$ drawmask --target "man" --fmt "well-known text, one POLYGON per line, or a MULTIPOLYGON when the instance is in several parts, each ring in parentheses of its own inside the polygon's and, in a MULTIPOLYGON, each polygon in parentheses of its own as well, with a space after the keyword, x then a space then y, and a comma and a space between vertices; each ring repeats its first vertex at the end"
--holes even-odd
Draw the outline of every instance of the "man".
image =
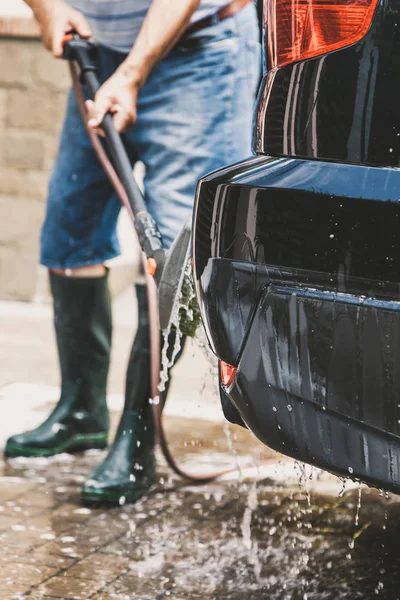
MULTIPOLYGON (((99 72, 102 85, 93 103, 88 103, 90 128, 99 129, 104 115, 110 110, 119 131, 128 131, 125 140, 132 164, 139 159, 146 165, 145 190, 149 210, 157 221, 167 248, 191 213, 197 180, 206 173, 250 155, 252 110, 259 69, 259 35, 255 8, 251 0, 177 0, 34 0, 26 0, 38 20, 46 47, 57 57, 62 56, 62 38, 72 28, 85 38, 93 36, 99 44, 99 72)), ((6 456, 47 456, 61 452, 106 447, 110 424, 105 395, 111 343, 111 314, 105 262, 119 254, 116 226, 120 205, 92 149, 80 117, 73 94, 69 100, 58 154, 50 182, 46 217, 41 234, 41 263, 49 268, 54 305, 54 321, 62 375, 61 397, 55 409, 44 423, 36 429, 10 438, 5 447, 6 456)), ((154 431, 149 401, 150 391, 148 321, 144 286, 137 284, 136 289, 139 310, 138 327, 128 367, 124 409, 115 439, 106 458, 83 486, 82 495, 84 501, 115 504, 135 501, 146 492, 155 479, 154 431)))

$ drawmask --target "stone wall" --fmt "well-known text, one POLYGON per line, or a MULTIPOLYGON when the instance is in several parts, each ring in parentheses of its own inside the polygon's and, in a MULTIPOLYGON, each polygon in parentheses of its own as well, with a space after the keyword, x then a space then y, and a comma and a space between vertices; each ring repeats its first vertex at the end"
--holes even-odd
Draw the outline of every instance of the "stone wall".
POLYGON ((57 139, 64 112, 67 91, 69 83, 66 65, 60 61, 55 61, 43 48, 38 39, 4 38, 0 39, 0 251, 0 298, 32 300, 38 292, 39 278, 38 265, 38 236, 44 213, 48 178, 57 147, 57 139))
MULTIPOLYGON (((41 300, 47 298, 47 277, 45 271, 38 267, 39 239, 40 228, 44 214, 48 179, 57 149, 59 132, 62 123, 70 80, 67 66, 63 61, 54 59, 43 47, 39 38, 36 24, 23 3, 18 0, 5 4, 0 0, 0 299, 41 300), (20 5, 23 15, 2 15, 1 10, 15 10, 20 5)), ((120 236, 125 251, 122 258, 114 261, 111 280, 113 293, 117 293, 133 280, 137 266, 137 248, 132 235, 131 226, 122 219, 120 226, 120 236)))

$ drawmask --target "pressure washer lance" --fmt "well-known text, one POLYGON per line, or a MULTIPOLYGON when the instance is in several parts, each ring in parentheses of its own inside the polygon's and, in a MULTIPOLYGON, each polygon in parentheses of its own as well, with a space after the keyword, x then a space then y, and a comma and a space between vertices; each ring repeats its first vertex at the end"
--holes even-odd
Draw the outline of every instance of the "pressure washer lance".
MULTIPOLYGON (((114 126, 112 115, 107 114, 104 119, 102 125, 110 156, 109 158, 97 134, 87 125, 88 119, 82 85, 84 86, 89 99, 93 100, 100 86, 97 74, 97 45, 91 41, 84 39, 75 33, 70 33, 64 39, 63 44, 64 50, 63 57, 69 61, 74 90, 81 116, 96 154, 119 199, 131 217, 143 252, 142 257, 146 279, 151 356, 151 383, 152 407, 157 441, 167 463, 174 472, 183 478, 197 484, 210 482, 223 475, 237 471, 235 468, 201 476, 188 473, 178 466, 170 451, 162 422, 163 401, 159 399, 160 363, 160 331, 168 331, 179 312, 185 293, 189 304, 193 300, 193 294, 187 291, 191 289, 191 282, 187 280, 190 265, 191 233, 190 224, 185 224, 168 252, 162 246, 161 236, 154 220, 147 211, 145 201, 141 191, 134 178, 131 165, 121 138, 114 126)), ((190 309, 184 311, 189 335, 200 321, 199 313, 190 309)))
MULTIPOLYGON (((181 313, 180 328, 184 334, 193 337, 200 322, 200 311, 190 292, 192 286, 187 267, 190 262, 191 248, 191 221, 186 222, 168 252, 163 248, 161 235, 155 221, 147 210, 144 197, 132 174, 132 168, 121 137, 115 129, 112 114, 107 114, 103 120, 102 127, 113 167, 126 193, 123 202, 132 217, 140 245, 146 257, 146 270, 154 279, 157 285, 159 297, 159 321, 162 332, 170 329, 172 320, 180 303, 184 305, 186 300, 190 307, 181 313)), ((90 100, 94 98, 100 86, 97 74, 97 65, 98 51, 95 42, 81 38, 77 33, 70 33, 63 39, 64 58, 78 67, 80 83, 84 86, 90 100)), ((97 149, 102 144, 96 144, 97 149)))

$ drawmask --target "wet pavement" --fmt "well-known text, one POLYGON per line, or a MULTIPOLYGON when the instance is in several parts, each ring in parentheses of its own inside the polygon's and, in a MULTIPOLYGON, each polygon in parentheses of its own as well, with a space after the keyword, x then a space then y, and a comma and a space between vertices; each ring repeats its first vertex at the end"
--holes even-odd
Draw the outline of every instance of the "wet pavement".
MULTIPOLYGON (((332 598, 365 599, 378 597, 393 600, 399 598, 400 566, 398 547, 400 528, 400 505, 395 498, 387 498, 376 491, 364 489, 353 488, 341 494, 342 484, 328 476, 315 473, 311 481, 309 468, 300 487, 296 481, 303 475, 300 467, 292 469, 292 463, 275 461, 261 467, 257 477, 234 478, 199 487, 184 485, 161 466, 159 483, 148 497, 134 506, 123 506, 107 510, 82 507, 79 502, 79 486, 101 457, 101 453, 89 453, 78 457, 63 456, 50 460, 14 460, 11 465, 4 465, 0 486, 0 597, 5 600, 23 598, 40 599, 61 598, 71 600, 159 600, 163 598, 216 600, 271 599, 303 600, 332 598)), ((208 457, 208 468, 226 464, 227 451, 220 427, 198 422, 196 428, 202 430, 203 447, 195 450, 208 457), (215 447, 213 433, 219 433, 220 443, 215 447)), ((181 461, 195 463, 194 445, 183 446, 182 420, 169 418, 169 425, 181 461)), ((260 460, 258 445, 243 435, 232 442, 242 457, 260 460), (249 453, 249 441, 254 452, 249 453)))
MULTIPOLYGON (((251 600, 400 599, 400 503, 397 497, 348 483, 275 455, 238 427, 225 428, 209 381, 201 397, 197 390, 203 386, 207 364, 190 348, 174 383, 175 389, 166 420, 171 446, 180 463, 198 473, 240 465, 240 469, 209 485, 190 486, 173 476, 159 456, 159 480, 149 496, 135 505, 106 509, 93 509, 81 506, 79 496, 80 485, 105 454, 96 451, 77 456, 63 455, 53 459, 19 459, 0 465, 0 599, 63 600, 251 600)), ((52 374, 54 356, 49 347, 50 326, 46 309, 21 323, 21 307, 7 306, 2 318, 0 305, 0 336, 4 342, 0 384, 0 441, 17 429, 40 422, 57 397, 56 376, 52 374), (35 347, 37 351, 24 363, 25 350, 35 347), (9 334, 19 330, 20 341, 9 334), (8 340, 8 355, 4 344, 8 340)), ((128 318, 117 314, 116 346, 111 381, 113 430, 117 424, 122 391, 119 379, 130 340, 126 333, 128 318)))

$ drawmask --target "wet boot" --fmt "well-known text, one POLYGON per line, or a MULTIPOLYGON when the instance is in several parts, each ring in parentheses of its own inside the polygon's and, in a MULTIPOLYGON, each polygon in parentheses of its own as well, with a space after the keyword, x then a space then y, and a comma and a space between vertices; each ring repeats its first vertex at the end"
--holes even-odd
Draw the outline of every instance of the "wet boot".
POLYGON ((109 423, 109 416, 106 401, 106 385, 109 365, 111 342, 111 310, 106 276, 98 278, 73 278, 60 276, 50 273, 50 280, 54 302, 54 321, 61 371, 61 397, 56 407, 44 423, 35 429, 9 438, 5 448, 5 456, 10 457, 26 456, 49 456, 64 452, 74 452, 96 448, 101 449, 107 446, 109 423))
POLYGON ((154 453, 155 437, 152 409, 149 401, 151 392, 150 383, 150 360, 149 317, 147 308, 146 289, 144 285, 136 285, 139 319, 137 331, 128 365, 124 408, 115 438, 106 458, 83 485, 81 497, 83 502, 90 505, 121 505, 135 502, 148 492, 155 480, 156 465, 154 453))
POLYGON ((95 470, 83 486, 81 495, 84 503, 115 505, 134 502, 148 491, 155 479, 155 459, 154 455, 155 435, 150 401, 150 360, 149 317, 147 308, 146 289, 144 285, 135 285, 138 305, 138 326, 128 365, 125 393, 125 402, 123 412, 114 441, 105 459, 95 470))

